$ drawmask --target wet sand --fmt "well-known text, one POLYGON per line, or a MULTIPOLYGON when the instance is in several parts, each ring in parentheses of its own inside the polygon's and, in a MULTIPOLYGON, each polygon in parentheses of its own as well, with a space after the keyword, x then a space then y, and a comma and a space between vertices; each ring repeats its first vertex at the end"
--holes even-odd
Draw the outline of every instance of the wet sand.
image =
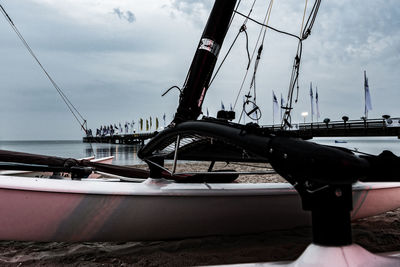
MULTIPOLYGON (((153 242, 128 242, 124 243, 96 242, 65 243, 61 242, 42 243, 32 242, 0 241, 0 266, 187 266, 271 261, 284 260, 292 260, 298 257, 311 241, 311 229, 307 227, 288 230, 272 231, 254 235, 228 236, 214 236, 181 240, 173 240, 153 242)), ((373 252, 400 251, 400 208, 381 215, 359 220, 353 223, 353 238, 356 243, 373 252)), ((239 182, 283 182, 282 178, 277 175, 265 175, 255 177, 247 176, 239 178, 239 182)), ((202 170, 206 165, 188 163, 183 167, 187 170, 202 170)), ((240 170, 249 170, 250 166, 239 166, 240 170)), ((223 165, 216 168, 223 168, 223 165)))

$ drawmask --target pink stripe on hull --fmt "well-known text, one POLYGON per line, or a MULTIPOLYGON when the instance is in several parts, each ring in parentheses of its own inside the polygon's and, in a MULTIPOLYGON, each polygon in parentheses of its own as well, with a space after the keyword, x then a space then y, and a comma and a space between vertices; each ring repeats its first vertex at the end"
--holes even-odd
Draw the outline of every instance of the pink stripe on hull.
POLYGON ((0 189, 0 214, 6 214, 9 216, 0 216, 0 236, 5 240, 42 241, 68 241, 91 240, 100 231, 104 224, 122 200, 123 196, 61 193, 0 189))
POLYGON ((124 196, 102 195, 88 195, 90 194, 84 196, 75 208, 60 224, 53 238, 57 240, 79 241, 82 240, 93 240, 101 231, 104 225, 121 202, 124 196))
POLYGON ((42 241, 51 240, 53 236, 57 231, 57 227, 77 206, 83 197, 83 195, 77 194, 65 194, 45 192, 0 189, 0 214, 8 214, 0 217, 0 235, 3 239, 8 240, 42 241))

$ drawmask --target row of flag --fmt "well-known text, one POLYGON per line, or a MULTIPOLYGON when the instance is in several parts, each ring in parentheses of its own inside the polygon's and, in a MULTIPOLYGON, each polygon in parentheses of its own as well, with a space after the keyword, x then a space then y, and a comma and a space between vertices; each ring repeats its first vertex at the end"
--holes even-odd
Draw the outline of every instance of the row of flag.
MULTIPOLYGON (((140 118, 139 121, 139 127, 140 131, 143 131, 145 129, 147 131, 151 130, 151 129, 153 126, 153 121, 151 116, 149 119, 144 119, 140 118)), ((158 130, 159 126, 159 121, 157 117, 155 119, 155 130, 158 130)))
POLYGON ((311 121, 313 122, 314 115, 316 115, 318 121, 320 117, 319 105, 318 92, 318 90, 316 86, 315 101, 316 111, 315 113, 314 104, 314 97, 313 93, 312 82, 310 84, 310 94, 311 112, 311 121))
MULTIPOLYGON (((275 124, 275 120, 278 121, 282 121, 284 113, 285 108, 285 101, 282 94, 280 96, 280 105, 274 91, 272 91, 273 111, 273 124, 275 124)), ((317 122, 320 117, 319 100, 318 89, 319 88, 315 87, 315 99, 314 96, 312 82, 310 82, 310 89, 309 93, 310 97, 311 121, 312 123, 314 119, 314 115, 316 115, 317 122)), ((365 117, 368 118, 368 111, 372 110, 372 105, 369 88, 367 75, 364 70, 364 81, 365 103, 365 117)), ((152 116, 148 119, 139 119, 139 127, 140 131, 146 130, 147 131, 151 130, 153 123, 152 116)), ((132 129, 135 123, 133 120, 132 123, 125 123, 125 130, 127 133, 130 125, 132 129)), ((155 119, 155 130, 158 130, 159 126, 159 121, 157 117, 155 119)), ((164 112, 163 118, 164 124, 164 128, 166 124, 166 115, 164 112)), ((225 110, 225 105, 221 100, 221 110, 225 110)), ((207 117, 209 117, 209 111, 207 107, 206 112, 207 117)), ((232 103, 230 106, 230 111, 233 111, 232 103)), ((122 129, 121 124, 119 124, 121 130, 122 129)))
MULTIPOLYGON (((369 87, 368 83, 368 79, 366 75, 366 71, 364 71, 364 114, 365 118, 368 118, 368 111, 372 110, 372 105, 369 87)), ((310 93, 311 113, 311 118, 313 123, 313 117, 315 114, 317 118, 317 122, 320 117, 319 105, 318 94, 318 90, 316 86, 315 100, 316 113, 314 107, 314 99, 312 85, 312 81, 310 84, 310 93)))
MULTIPOLYGON (((274 91, 272 92, 273 111, 272 109, 273 124, 275 124, 275 121, 282 121, 284 113, 285 108, 285 101, 281 93, 280 105, 274 91)), ((309 95, 310 96, 311 122, 313 122, 315 115, 317 121, 320 119, 321 115, 320 116, 319 101, 318 89, 319 88, 315 87, 315 99, 314 96, 312 82, 310 82, 310 86, 309 95)), ((365 108, 364 112, 367 119, 368 117, 368 111, 372 110, 372 105, 369 88, 367 75, 364 70, 364 81, 365 103, 365 108)), ((225 110, 225 105, 221 100, 221 110, 225 110)), ((208 118, 209 116, 209 111, 207 107, 206 112, 208 118)), ((230 110, 233 111, 232 105, 230 105, 230 110)), ((165 121, 165 113, 164 115, 164 123, 165 121)))
MULTIPOLYGON (((310 84, 310 89, 309 94, 310 98, 311 120, 313 122, 315 114, 318 122, 320 115, 319 102, 318 89, 319 88, 315 87, 315 99, 314 96, 312 82, 310 84)), ((372 110, 372 105, 369 87, 368 80, 366 75, 366 71, 364 71, 364 114, 365 118, 368 118, 368 111, 372 110)), ((285 103, 281 93, 280 109, 279 106, 278 101, 274 91, 272 91, 273 111, 273 125, 280 110, 280 121, 283 117, 282 114, 285 107, 285 103)))
MULTIPOLYGON (((141 118, 139 120, 139 127, 140 131, 146 130, 147 131, 151 130, 153 126, 153 120, 151 116, 149 119, 145 119, 141 118)), ((155 117, 155 122, 154 126, 155 130, 158 130, 160 126, 158 117, 155 117)), ((164 128, 166 125, 166 115, 164 112, 163 118, 164 128)))
MULTIPOLYGON (((275 124, 275 121, 281 121, 283 118, 285 108, 286 110, 285 103, 282 93, 281 95, 280 104, 279 106, 278 100, 276 96, 274 91, 272 91, 273 112, 272 113, 273 120, 273 124, 275 124), (279 116, 278 120, 276 120, 278 116, 279 114, 279 116)), ((310 97, 311 109, 311 113, 312 123, 313 121, 314 115, 316 115, 317 120, 317 122, 320 117, 319 103, 318 90, 316 86, 315 98, 315 102, 314 99, 314 95, 312 85, 312 81, 310 84, 310 91, 309 93, 310 97)))
POLYGON ((279 96, 281 96, 280 101, 280 105, 278 104, 278 100, 273 90, 272 92, 273 110, 273 124, 275 124, 275 121, 278 115, 279 115, 279 117, 277 121, 282 121, 284 113, 285 107, 285 102, 282 94, 279 96))
MULTIPOLYGON (((133 133, 136 131, 134 126, 136 124, 134 120, 130 122, 126 121, 125 124, 118 123, 118 126, 116 123, 104 126, 100 126, 100 128, 96 130, 96 135, 100 135, 125 134, 133 133)), ((160 127, 160 125, 158 117, 155 117, 154 121, 154 125, 153 123, 153 119, 154 118, 150 117, 146 119, 140 118, 138 121, 138 128, 136 128, 140 131, 158 130, 160 127)), ((162 116, 164 123, 164 128, 166 124, 166 115, 164 112, 163 118, 162 116)))

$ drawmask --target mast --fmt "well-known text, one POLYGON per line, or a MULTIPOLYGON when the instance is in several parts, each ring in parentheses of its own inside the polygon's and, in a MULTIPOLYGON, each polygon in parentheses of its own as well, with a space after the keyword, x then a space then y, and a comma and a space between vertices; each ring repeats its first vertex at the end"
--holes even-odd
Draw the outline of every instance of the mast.
POLYGON ((200 115, 203 102, 218 56, 221 47, 227 32, 236 2, 236 0, 216 0, 213 7, 202 35, 197 49, 192 62, 181 94, 178 108, 174 118, 174 122, 177 123, 189 120, 195 120, 200 115))

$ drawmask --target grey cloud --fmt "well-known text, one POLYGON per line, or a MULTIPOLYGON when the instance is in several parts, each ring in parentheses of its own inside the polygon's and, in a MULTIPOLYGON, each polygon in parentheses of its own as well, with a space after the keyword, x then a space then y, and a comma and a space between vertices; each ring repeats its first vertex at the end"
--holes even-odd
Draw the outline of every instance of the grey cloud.
POLYGON ((126 11, 126 19, 129 20, 127 21, 131 23, 135 21, 136 19, 134 14, 130 11, 126 11))
POLYGON ((313 37, 321 41, 325 49, 333 53, 333 52, 343 60, 361 59, 365 62, 374 59, 387 57, 387 53, 394 54, 399 47, 400 39, 400 6, 393 1, 380 1, 364 3, 363 1, 350 1, 352 2, 340 3, 331 2, 322 7, 320 17, 316 19, 320 24, 318 33, 313 37))
MULTIPOLYGON (((54 20, 51 12, 42 12, 41 20, 27 16, 26 20, 15 16, 14 21, 21 33, 39 57, 43 59, 42 51, 49 51, 55 53, 69 53, 69 52, 86 54, 96 52, 135 51, 146 53, 157 51, 160 41, 166 38, 167 33, 163 33, 156 35, 150 35, 138 42, 137 37, 142 35, 149 29, 142 27, 130 27, 131 29, 116 27, 100 28, 89 24, 85 25, 76 24, 73 20, 54 20)), ((4 51, 11 48, 17 49, 16 53, 26 53, 17 37, 7 23, 1 23, 0 28, 2 35, 2 39, 0 43, 0 48, 4 51)), ((135 16, 132 12, 126 11, 120 16, 125 16, 124 22, 129 20, 133 21, 135 16)), ((19 13, 10 10, 10 15, 19 13)), ((26 13, 23 9, 20 13, 26 13)), ((119 18, 116 12, 114 16, 119 18)))
POLYGON ((212 2, 207 0, 173 0, 172 3, 172 7, 179 11, 187 14, 190 15, 195 14, 193 13, 198 12, 199 8, 202 9, 209 9, 211 6, 212 2))
POLYGON ((119 8, 114 8, 113 13, 117 15, 119 19, 129 21, 127 22, 132 23, 136 21, 136 17, 135 17, 134 13, 128 10, 129 11, 123 11, 119 8))
POLYGON ((175 17, 183 16, 194 24, 198 27, 203 27, 204 21, 204 14, 208 12, 211 8, 214 2, 210 0, 172 0, 170 5, 165 5, 162 7, 170 9, 172 18, 177 18, 175 17))
POLYGON ((113 13, 117 15, 118 15, 118 16, 121 20, 122 16, 122 13, 119 8, 114 8, 114 9, 113 13))
MULTIPOLYGON (((162 25, 153 18, 139 27, 126 27, 143 22, 134 19, 139 13, 119 8, 106 10, 108 18, 115 20, 106 27, 77 22, 62 16, 51 8, 27 1, 5 0, 7 10, 21 32, 44 65, 74 104, 88 120, 91 128, 110 122, 164 113, 170 118, 176 109, 178 97, 174 92, 161 99, 160 93, 170 86, 182 82, 190 65, 197 42, 212 6, 212 0, 160 0, 159 5, 167 16, 171 14, 171 24, 162 25), (193 25, 182 25, 182 20, 193 25), (147 34, 151 30, 154 34, 147 34)), ((352 119, 361 117, 363 110, 363 69, 367 70, 374 110, 370 113, 371 117, 379 117, 384 113, 399 116, 398 99, 400 48, 400 6, 397 0, 349 0, 323 1, 311 37, 304 42, 304 51, 300 77, 300 98, 293 113, 294 121, 303 120, 298 113, 309 109, 308 87, 311 80, 318 88, 322 118, 340 119, 342 115, 348 115, 352 119)), ((0 139, 80 139, 82 133, 53 88, 6 23, 0 23, 0 52, 2 60, 0 67, 1 88, 0 125, 0 139)), ((277 93, 286 94, 292 61, 297 47, 296 41, 269 31, 258 77, 259 89, 257 93, 263 113, 262 124, 271 123, 271 88, 277 93)), ((247 61, 244 38, 238 42, 206 97, 204 108, 208 108, 213 116, 222 99, 226 105, 234 101, 247 61)), ((273 10, 270 25, 294 33, 298 32, 297 22, 302 16, 302 7, 294 0, 273 10)), ((249 23, 249 40, 254 41, 258 33, 256 25, 249 23)), ((222 49, 227 49, 237 31, 233 26, 222 49)), ((264 13, 255 11, 254 18, 263 17, 264 13)), ((238 27, 243 19, 236 15, 238 27)), ((245 5, 242 11, 248 11, 245 5)))

